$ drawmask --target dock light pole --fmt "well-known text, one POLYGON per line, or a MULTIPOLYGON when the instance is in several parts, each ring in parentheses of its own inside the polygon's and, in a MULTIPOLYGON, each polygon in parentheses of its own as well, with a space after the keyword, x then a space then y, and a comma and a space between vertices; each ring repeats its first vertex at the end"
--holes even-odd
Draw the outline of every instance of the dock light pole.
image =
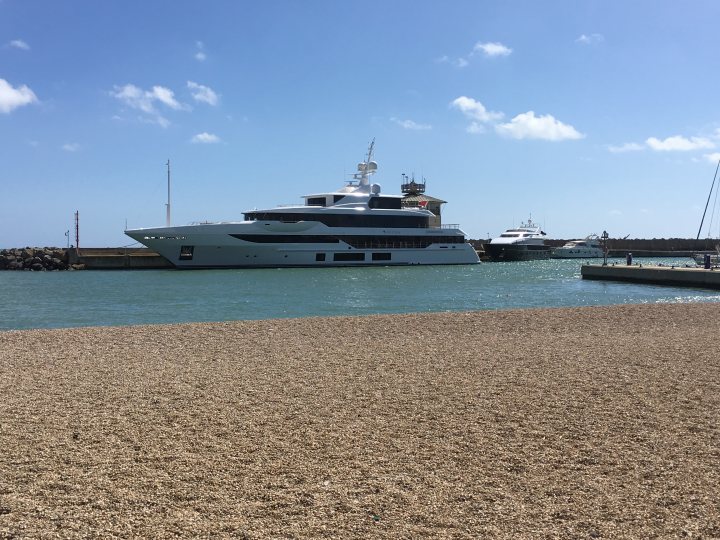
POLYGON ((607 241, 609 237, 608 233, 604 230, 601 236, 602 241, 603 243, 603 247, 604 259, 603 266, 607 266, 607 262, 608 248, 607 241))

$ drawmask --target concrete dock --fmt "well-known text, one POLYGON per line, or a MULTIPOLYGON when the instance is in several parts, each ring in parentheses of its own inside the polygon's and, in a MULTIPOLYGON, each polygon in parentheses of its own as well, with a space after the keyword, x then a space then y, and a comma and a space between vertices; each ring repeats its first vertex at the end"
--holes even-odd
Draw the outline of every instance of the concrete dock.
POLYGON ((583 279, 620 281, 661 285, 697 287, 702 288, 720 289, 720 268, 685 267, 663 266, 619 265, 586 264, 581 267, 581 275, 583 279))
POLYGON ((158 254, 146 248, 81 248, 76 250, 72 249, 68 250, 69 264, 83 265, 85 269, 154 269, 173 268, 172 264, 166 259, 158 254))

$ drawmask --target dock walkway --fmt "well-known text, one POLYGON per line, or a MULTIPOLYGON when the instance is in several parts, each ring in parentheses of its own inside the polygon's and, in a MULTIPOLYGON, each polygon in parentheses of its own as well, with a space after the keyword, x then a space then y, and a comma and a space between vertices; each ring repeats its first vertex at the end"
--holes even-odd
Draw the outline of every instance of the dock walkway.
POLYGON ((661 285, 697 287, 703 288, 720 289, 720 268, 713 268, 707 269, 699 267, 620 265, 585 264, 581 268, 581 275, 583 279, 620 281, 661 285))

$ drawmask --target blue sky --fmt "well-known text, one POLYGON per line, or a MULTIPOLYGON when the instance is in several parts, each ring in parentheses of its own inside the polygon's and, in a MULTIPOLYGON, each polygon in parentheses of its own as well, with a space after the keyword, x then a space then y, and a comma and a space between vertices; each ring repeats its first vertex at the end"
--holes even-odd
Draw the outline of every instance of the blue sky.
MULTIPOLYGON (((720 114, 718 88, 720 3, 712 1, 366 1, 74 1, 0 0, 0 247, 64 244, 76 210, 80 211, 81 245, 97 247, 130 244, 123 228, 164 225, 166 194, 165 160, 172 160, 173 224, 239 219, 244 210, 301 202, 301 195, 340 188, 375 137, 379 172, 374 178, 386 193, 398 193, 402 173, 426 177, 429 194, 445 199, 444 222, 459 223, 471 238, 494 236, 531 215, 554 238, 573 238, 607 230, 614 238, 695 237, 720 152, 720 114)), ((720 232, 720 218, 713 218, 713 237, 720 232)))

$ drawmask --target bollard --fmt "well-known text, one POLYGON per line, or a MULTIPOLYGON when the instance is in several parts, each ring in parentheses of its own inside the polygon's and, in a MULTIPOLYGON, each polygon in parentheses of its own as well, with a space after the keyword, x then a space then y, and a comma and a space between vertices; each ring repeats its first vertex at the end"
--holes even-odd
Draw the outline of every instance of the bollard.
POLYGON ((709 254, 704 254, 704 268, 706 269, 710 269, 711 267, 711 255, 709 254))
POLYGON ((628 252, 626 256, 626 265, 631 266, 632 264, 632 253, 630 252, 628 252))

